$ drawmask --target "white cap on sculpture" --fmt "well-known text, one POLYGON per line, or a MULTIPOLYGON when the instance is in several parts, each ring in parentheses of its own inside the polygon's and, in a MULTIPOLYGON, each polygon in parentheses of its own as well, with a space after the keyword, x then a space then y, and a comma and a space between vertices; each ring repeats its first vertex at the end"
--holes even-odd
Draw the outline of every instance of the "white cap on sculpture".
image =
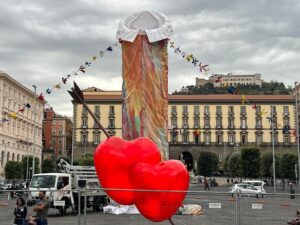
POLYGON ((154 42, 170 38, 173 32, 173 29, 171 23, 167 17, 163 14, 159 12, 153 11, 143 11, 134 13, 120 21, 117 33, 117 38, 126 41, 133 42, 138 34, 143 35, 147 35, 150 42, 154 42))

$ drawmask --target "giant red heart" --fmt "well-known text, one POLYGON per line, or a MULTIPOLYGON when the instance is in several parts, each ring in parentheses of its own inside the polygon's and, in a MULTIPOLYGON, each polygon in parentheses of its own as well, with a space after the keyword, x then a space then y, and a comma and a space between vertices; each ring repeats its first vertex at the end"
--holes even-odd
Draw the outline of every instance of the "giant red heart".
POLYGON ((137 192, 135 198, 135 204, 142 215, 152 221, 159 222, 171 218, 171 216, 175 214, 177 210, 181 205, 184 199, 189 186, 189 177, 188 172, 184 164, 177 160, 170 160, 161 162, 155 165, 151 165, 146 163, 137 163, 132 169, 131 181, 137 189, 149 190, 147 191, 137 192), (164 192, 158 190, 169 190, 164 192), (150 190, 157 190, 155 191, 148 191, 150 190))
MULTIPOLYGON (((139 162, 143 162, 151 165, 159 163, 161 160, 160 152, 154 142, 147 138, 141 137, 131 141, 126 141, 117 137, 110 137, 99 144, 94 155, 94 163, 98 177, 103 188, 122 189, 135 189, 130 180, 131 174, 130 172, 135 163, 139 162)), ((129 205, 135 203, 134 192, 128 191, 120 191, 108 190, 107 193, 111 198, 120 204, 129 205)))

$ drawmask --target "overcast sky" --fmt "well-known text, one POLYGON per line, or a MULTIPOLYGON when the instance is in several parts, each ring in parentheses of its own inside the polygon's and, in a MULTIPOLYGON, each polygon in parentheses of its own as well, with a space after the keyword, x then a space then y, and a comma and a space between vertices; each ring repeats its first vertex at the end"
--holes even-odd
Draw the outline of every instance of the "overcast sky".
MULTIPOLYGON (((174 29, 173 39, 186 53, 191 53, 203 62, 210 65, 211 73, 243 73, 248 74, 261 73, 264 80, 277 80, 289 85, 300 79, 300 0, 255 0, 251 1, 233 0, 140 0, 133 1, 121 0, 10 0, 1 2, 0 17, 0 69, 30 88, 34 83, 37 87, 37 93, 43 92, 49 87, 60 81, 61 77, 75 70, 83 63, 115 41, 116 32, 120 20, 133 12, 141 10, 155 10, 166 14, 170 19, 174 29)), ((115 48, 113 52, 107 55, 99 61, 95 61, 85 74, 73 78, 82 89, 93 86, 106 90, 121 90, 121 48, 115 48)), ((169 93, 184 86, 194 84, 196 77, 206 77, 191 65, 185 62, 180 56, 169 50, 169 93)), ((57 113, 72 116, 72 105, 66 89, 70 89, 72 79, 61 90, 57 90, 45 96, 49 104, 53 106, 57 113)))

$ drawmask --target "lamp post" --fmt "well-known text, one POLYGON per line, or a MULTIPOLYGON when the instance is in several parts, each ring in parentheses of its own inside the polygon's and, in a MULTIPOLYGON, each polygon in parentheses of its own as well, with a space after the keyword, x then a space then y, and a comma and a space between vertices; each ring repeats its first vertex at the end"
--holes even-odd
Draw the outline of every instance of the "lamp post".
POLYGON ((275 142, 274 125, 275 123, 273 115, 273 106, 270 107, 272 108, 270 117, 267 117, 267 120, 268 118, 271 125, 272 133, 272 148, 273 164, 273 182, 274 194, 276 191, 276 169, 275 152, 275 142))
POLYGON ((300 158, 299 141, 299 120, 298 116, 299 118, 298 107, 298 93, 296 89, 297 89, 297 85, 300 83, 296 82, 295 83, 295 108, 296 124, 296 137, 297 145, 298 161, 298 183, 300 186, 300 158))
POLYGON ((36 129, 36 86, 34 85, 31 86, 34 88, 34 128, 33 141, 32 150, 33 154, 32 167, 32 178, 35 173, 35 153, 34 155, 35 151, 35 145, 36 129))
POLYGON ((274 194, 276 191, 276 167, 275 163, 276 165, 275 156, 275 145, 274 141, 275 143, 274 127, 273 114, 271 118, 272 134, 272 147, 273 163, 273 178, 274 194))

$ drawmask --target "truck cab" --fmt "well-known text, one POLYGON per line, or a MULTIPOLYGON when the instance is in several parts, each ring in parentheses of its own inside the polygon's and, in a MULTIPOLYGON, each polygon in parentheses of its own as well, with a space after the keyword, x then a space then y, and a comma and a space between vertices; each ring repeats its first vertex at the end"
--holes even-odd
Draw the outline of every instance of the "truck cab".
POLYGON ((38 200, 39 191, 46 191, 46 199, 50 201, 51 207, 56 208, 60 210, 66 210, 70 206, 74 204, 74 201, 72 193, 71 186, 72 178, 70 174, 64 173, 45 173, 43 174, 35 174, 32 178, 29 188, 29 195, 28 204, 31 205, 35 204, 38 200))

